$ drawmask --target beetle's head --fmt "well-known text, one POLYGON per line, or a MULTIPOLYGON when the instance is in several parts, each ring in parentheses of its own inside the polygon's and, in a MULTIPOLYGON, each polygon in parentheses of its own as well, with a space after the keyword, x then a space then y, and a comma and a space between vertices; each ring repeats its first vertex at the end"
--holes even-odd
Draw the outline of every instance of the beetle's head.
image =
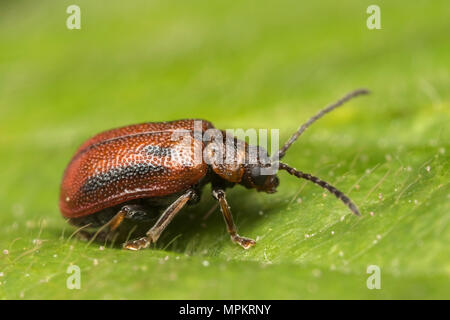
POLYGON ((246 154, 248 160, 243 164, 244 172, 240 184, 248 188, 254 188, 258 191, 263 191, 269 193, 275 193, 279 184, 279 180, 276 174, 276 170, 272 167, 272 162, 267 152, 264 148, 247 145, 247 150, 246 154))

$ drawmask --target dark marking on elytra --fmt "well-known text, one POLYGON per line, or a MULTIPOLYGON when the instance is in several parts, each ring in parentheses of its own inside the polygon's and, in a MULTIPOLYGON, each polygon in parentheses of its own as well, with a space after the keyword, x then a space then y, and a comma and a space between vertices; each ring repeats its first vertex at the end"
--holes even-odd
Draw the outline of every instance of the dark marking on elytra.
POLYGON ((147 175, 151 173, 159 173, 168 169, 163 166, 159 165, 155 165, 150 163, 140 163, 122 167, 113 168, 103 173, 101 173, 90 178, 85 182, 81 188, 81 191, 85 193, 93 192, 108 186, 113 183, 118 182, 125 179, 134 179, 147 175))
POLYGON ((169 159, 172 155, 172 148, 162 147, 155 145, 148 145, 143 148, 143 151, 150 155, 153 155, 159 157, 169 157, 169 159))

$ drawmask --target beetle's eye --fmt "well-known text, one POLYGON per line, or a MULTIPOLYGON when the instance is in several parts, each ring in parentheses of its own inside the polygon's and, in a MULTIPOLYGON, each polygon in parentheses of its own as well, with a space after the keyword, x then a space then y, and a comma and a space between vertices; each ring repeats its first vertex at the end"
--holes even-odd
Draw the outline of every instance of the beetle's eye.
POLYGON ((261 168, 257 166, 256 166, 251 169, 251 179, 254 184, 260 186, 264 185, 267 179, 267 176, 265 175, 261 175, 261 168))

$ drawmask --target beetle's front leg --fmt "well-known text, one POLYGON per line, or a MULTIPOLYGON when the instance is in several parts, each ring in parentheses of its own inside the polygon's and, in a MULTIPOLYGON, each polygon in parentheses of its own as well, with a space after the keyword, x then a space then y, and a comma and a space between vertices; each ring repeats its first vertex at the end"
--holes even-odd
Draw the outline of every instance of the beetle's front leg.
POLYGON ((248 249, 256 244, 255 240, 248 238, 239 236, 237 233, 236 227, 234 223, 230 208, 227 202, 226 198, 225 191, 221 189, 213 189, 212 194, 214 198, 218 200, 225 222, 227 226, 227 230, 233 242, 237 243, 245 249, 248 249))
POLYGON ((172 220, 175 216, 186 204, 189 200, 196 197, 196 194, 194 190, 190 189, 171 204, 161 215, 153 227, 147 232, 146 236, 132 241, 127 242, 123 245, 124 249, 133 250, 134 251, 149 247, 151 243, 156 243, 161 234, 167 226, 172 220))

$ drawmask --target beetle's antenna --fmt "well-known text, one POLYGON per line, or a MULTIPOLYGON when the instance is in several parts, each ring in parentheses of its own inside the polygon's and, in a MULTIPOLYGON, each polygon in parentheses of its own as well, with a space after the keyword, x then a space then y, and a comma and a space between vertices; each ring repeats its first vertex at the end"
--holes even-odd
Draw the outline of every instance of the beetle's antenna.
POLYGON ((299 178, 305 179, 310 181, 316 184, 329 191, 333 194, 345 204, 355 215, 359 216, 361 215, 357 207, 344 193, 328 183, 310 174, 302 172, 291 167, 285 164, 280 162, 279 165, 279 169, 285 170, 290 174, 299 178))
MULTIPOLYGON (((358 89, 354 91, 349 93, 333 104, 323 109, 316 114, 312 117, 298 129, 278 152, 278 159, 282 159, 291 145, 295 142, 306 129, 317 120, 324 116, 327 113, 342 105, 346 102, 357 96, 367 94, 371 92, 366 89, 358 89)), ((274 156, 273 160, 277 160, 274 156)))

